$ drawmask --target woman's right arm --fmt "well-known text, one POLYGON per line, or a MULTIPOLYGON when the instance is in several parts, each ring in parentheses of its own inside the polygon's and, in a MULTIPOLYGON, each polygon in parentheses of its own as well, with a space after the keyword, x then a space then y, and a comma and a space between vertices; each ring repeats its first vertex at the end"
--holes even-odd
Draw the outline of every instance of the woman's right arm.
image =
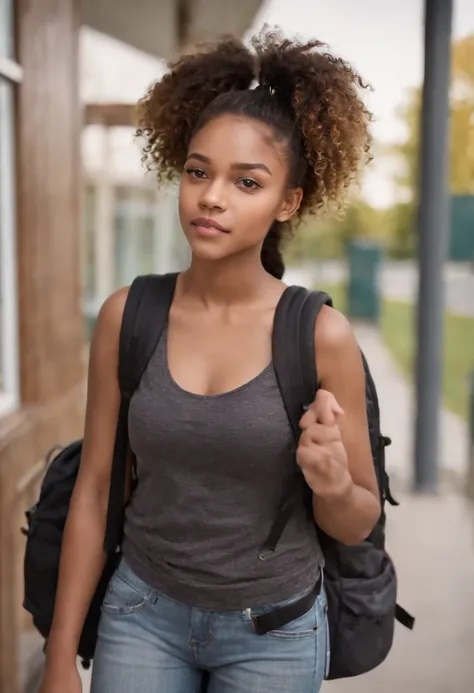
POLYGON ((61 673, 75 669, 78 644, 86 616, 105 564, 104 539, 111 469, 120 398, 118 379, 118 356, 120 327, 128 289, 122 289, 110 297, 101 308, 95 328, 90 351, 85 429, 80 467, 71 500, 70 508, 64 532, 54 617, 46 652, 46 677, 56 679, 61 673))

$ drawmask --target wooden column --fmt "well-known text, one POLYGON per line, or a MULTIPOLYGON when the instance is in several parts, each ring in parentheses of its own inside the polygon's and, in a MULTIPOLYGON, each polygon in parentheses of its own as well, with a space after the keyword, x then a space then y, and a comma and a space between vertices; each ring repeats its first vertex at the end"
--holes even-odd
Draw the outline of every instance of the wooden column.
POLYGON ((39 403, 62 394, 73 387, 81 377, 80 348, 83 337, 81 309, 80 240, 80 132, 81 126, 78 75, 78 41, 80 25, 80 0, 17 0, 19 61, 25 73, 19 94, 18 149, 19 233, 18 239, 22 402, 39 403), (57 361, 59 354, 61 361, 59 368, 57 361))
POLYGON ((81 299, 80 256, 80 197, 81 187, 80 132, 81 125, 78 78, 78 46, 81 0, 16 0, 17 58, 23 69, 23 80, 18 89, 16 128, 17 150, 17 234, 20 348, 21 410, 0 423, 0 693, 19 693, 27 659, 21 645, 28 642, 26 627, 28 620, 21 608, 23 593, 22 566, 25 541, 20 532, 24 512, 35 499, 42 472, 41 459, 54 442, 64 443, 82 433, 84 406, 84 334, 81 299))

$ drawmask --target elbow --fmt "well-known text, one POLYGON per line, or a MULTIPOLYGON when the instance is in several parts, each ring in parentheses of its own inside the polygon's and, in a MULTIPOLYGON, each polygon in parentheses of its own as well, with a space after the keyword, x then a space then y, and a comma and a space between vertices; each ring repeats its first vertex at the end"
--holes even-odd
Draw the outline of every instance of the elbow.
POLYGON ((358 546, 368 539, 374 528, 376 523, 376 521, 372 523, 362 522, 357 524, 353 523, 351 526, 335 527, 324 527, 321 522, 318 526, 336 541, 345 546, 358 546))
POLYGON ((341 536, 337 537, 333 537, 336 539, 342 544, 346 546, 356 546, 361 544, 368 539, 372 532, 375 526, 376 521, 369 525, 364 523, 364 526, 358 527, 347 528, 347 532, 341 533, 341 536))
POLYGON ((347 546, 356 546, 368 539, 375 527, 381 515, 381 506, 378 498, 372 497, 373 500, 367 508, 365 513, 361 514, 359 522, 351 523, 344 535, 339 540, 341 543, 347 546))
POLYGON ((349 493, 344 499, 344 503, 325 503, 313 496, 313 511, 316 524, 328 535, 342 544, 348 546, 355 546, 360 544, 369 537, 380 517, 381 511, 380 499, 366 488, 354 484, 349 493))
POLYGON ((381 512, 381 506, 379 498, 368 492, 365 498, 365 502, 359 508, 357 513, 353 515, 350 522, 344 523, 344 527, 339 536, 335 537, 340 543, 346 546, 356 546, 368 539, 380 518, 381 512))
POLYGON ((376 523, 368 530, 360 531, 351 531, 344 535, 338 538, 338 541, 345 546, 355 546, 359 545, 365 541, 370 535, 376 523))

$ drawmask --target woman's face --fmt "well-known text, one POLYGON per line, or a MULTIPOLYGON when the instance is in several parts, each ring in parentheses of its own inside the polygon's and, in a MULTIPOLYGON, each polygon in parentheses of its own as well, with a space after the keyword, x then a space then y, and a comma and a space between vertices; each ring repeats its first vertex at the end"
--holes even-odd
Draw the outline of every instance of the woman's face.
POLYGON ((192 139, 180 186, 179 213, 182 227, 195 256, 204 259, 222 259, 238 253, 259 249, 273 221, 286 221, 295 213, 301 200, 301 189, 288 189, 288 166, 284 143, 275 142, 269 127, 259 121, 243 116, 225 114, 214 119, 201 128, 192 139))

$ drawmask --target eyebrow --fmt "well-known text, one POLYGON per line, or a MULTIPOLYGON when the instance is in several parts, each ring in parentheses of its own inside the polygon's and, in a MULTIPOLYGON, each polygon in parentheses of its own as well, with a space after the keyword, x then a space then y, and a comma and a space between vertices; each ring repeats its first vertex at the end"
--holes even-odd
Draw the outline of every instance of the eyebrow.
MULTIPOLYGON (((232 163, 230 168, 236 169, 242 171, 246 171, 261 170, 271 175, 272 175, 271 171, 265 164, 261 163, 242 163, 232 163)), ((197 152, 193 152, 188 155, 188 159, 195 159, 204 163, 208 164, 212 163, 210 158, 197 152)))

